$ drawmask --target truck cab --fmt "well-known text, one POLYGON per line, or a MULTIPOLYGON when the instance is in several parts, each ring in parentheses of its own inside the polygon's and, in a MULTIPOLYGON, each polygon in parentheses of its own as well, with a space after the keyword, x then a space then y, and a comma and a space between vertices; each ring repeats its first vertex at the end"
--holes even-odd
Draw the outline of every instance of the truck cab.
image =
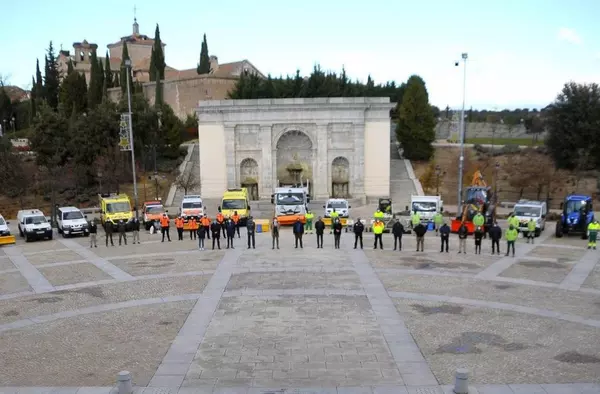
POLYGON ((326 204, 323 206, 324 210, 324 217, 329 218, 334 209, 338 213, 340 218, 348 218, 350 214, 350 209, 351 207, 346 199, 341 199, 333 198, 327 200, 326 204))
POLYGON ((182 217, 186 220, 193 218, 197 220, 204 215, 205 211, 202 199, 200 195, 184 195, 180 208, 180 213, 182 217))
POLYGON ((64 237, 78 235, 89 236, 89 231, 88 223, 82 212, 77 207, 60 207, 57 211, 57 231, 64 237))
POLYGON ((159 223, 161 218, 166 211, 160 200, 155 201, 148 201, 144 203, 142 211, 143 215, 142 222, 147 232, 155 223, 159 223))
POLYGON ((435 214, 441 211, 443 207, 443 202, 439 196, 424 196, 412 195, 411 198, 410 212, 417 212, 423 222, 428 222, 433 220, 435 214))
POLYGON ((299 219, 304 224, 306 221, 305 215, 307 211, 307 205, 310 201, 307 188, 299 187, 280 187, 275 189, 270 202, 275 205, 275 215, 278 221, 282 225, 290 225, 294 223, 299 219))
POLYGON ((547 210, 547 206, 546 202, 529 200, 520 200, 515 205, 513 209, 513 213, 519 221, 519 226, 518 230, 524 233, 528 233, 528 222, 533 218, 536 223, 535 237, 539 236, 541 232, 545 229, 547 210))
POLYGON ((231 217, 236 211, 239 216, 241 225, 245 225, 250 214, 250 206, 247 188, 235 188, 229 189, 225 192, 224 192, 221 204, 221 213, 226 217, 231 217))
POLYGON ((47 238, 52 240, 53 236, 53 231, 51 226, 43 212, 37 209, 30 210, 22 210, 17 213, 18 226, 19 234, 25 238, 26 242, 47 238))
POLYGON ((132 223, 134 216, 129 197, 125 194, 100 194, 99 196, 101 212, 101 222, 103 226, 107 222, 111 222, 115 231, 120 220, 126 221, 128 231, 132 228, 132 223))

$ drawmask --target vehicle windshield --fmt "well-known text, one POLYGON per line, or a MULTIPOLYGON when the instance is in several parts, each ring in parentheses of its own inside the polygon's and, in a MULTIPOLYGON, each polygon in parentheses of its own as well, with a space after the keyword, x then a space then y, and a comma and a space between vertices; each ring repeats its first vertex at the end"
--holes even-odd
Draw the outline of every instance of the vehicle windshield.
POLYGON ((336 201, 334 202, 328 202, 327 207, 327 208, 342 209, 346 209, 347 207, 347 203, 342 201, 336 201))
POLYGON ((437 206, 436 202, 413 202, 412 205, 412 209, 413 211, 422 212, 436 212, 437 208, 437 206))
POLYGON ((582 207, 585 211, 585 205, 586 205, 585 201, 572 201, 574 200, 567 202, 566 209, 567 214, 569 214, 575 212, 579 212, 582 207))
POLYGON ((242 199, 223 199, 221 207, 225 210, 239 210, 246 209, 246 201, 242 199))
POLYGON ((516 216, 531 217, 537 217, 541 216, 541 208, 537 207, 530 207, 518 206, 514 208, 514 213, 516 216))
POLYGON ((47 223, 47 221, 45 217, 43 216, 30 216, 32 217, 27 217, 25 220, 25 224, 32 224, 36 225, 44 223, 47 223))
POLYGON ((119 213, 130 212, 131 208, 129 202, 116 202, 112 203, 108 203, 106 209, 108 213, 119 213))
POLYGON ((466 197, 465 201, 468 203, 477 203, 481 204, 486 202, 488 199, 488 194, 486 190, 485 189, 469 188, 466 193, 466 197))
POLYGON ((1 217, 0 218, 0 225, 4 225, 6 224, 5 220, 1 217))
POLYGON ((65 212, 63 218, 63 220, 71 220, 82 219, 84 218, 83 214, 79 211, 73 211, 71 212, 65 212))
POLYGON ((303 193, 281 193, 276 195, 276 204, 279 205, 297 205, 304 204, 304 198, 305 198, 303 193))
POLYGON ((160 205, 152 205, 146 207, 146 213, 153 214, 160 214, 165 212, 164 209, 164 207, 160 205))
POLYGON ((182 203, 182 207, 185 209, 197 209, 202 208, 202 202, 196 201, 198 202, 184 202, 182 203))

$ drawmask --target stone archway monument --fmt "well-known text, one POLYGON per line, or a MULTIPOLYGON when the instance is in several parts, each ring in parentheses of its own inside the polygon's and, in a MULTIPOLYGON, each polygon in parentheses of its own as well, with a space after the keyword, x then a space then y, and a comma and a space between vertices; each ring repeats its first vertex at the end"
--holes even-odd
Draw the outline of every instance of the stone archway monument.
POLYGON ((268 199, 279 184, 294 183, 292 177, 310 181, 312 198, 318 200, 325 200, 334 194, 333 185, 339 183, 339 171, 343 166, 347 194, 355 198, 369 198, 390 197, 390 149, 389 145, 391 129, 389 111, 395 106, 386 98, 311 98, 307 99, 276 99, 201 101, 196 111, 199 123, 199 136, 201 195, 205 198, 220 198, 225 189, 239 187, 252 178, 257 186, 259 199, 268 199), (337 166, 331 167, 335 159, 337 166))

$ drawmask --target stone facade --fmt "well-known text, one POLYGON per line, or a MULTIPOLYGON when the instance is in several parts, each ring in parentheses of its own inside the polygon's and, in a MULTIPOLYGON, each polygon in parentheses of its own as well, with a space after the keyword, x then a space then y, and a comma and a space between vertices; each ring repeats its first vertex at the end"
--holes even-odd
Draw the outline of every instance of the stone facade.
POLYGON ((199 124, 201 194, 206 198, 219 198, 225 189, 256 183, 257 196, 267 200, 278 185, 292 183, 290 167, 301 169, 301 178, 310 180, 312 197, 321 200, 336 194, 344 193, 353 198, 378 197, 389 196, 390 151, 388 146, 390 125, 389 111, 393 107, 388 98, 314 98, 310 99, 241 100, 201 101, 197 109, 199 124))

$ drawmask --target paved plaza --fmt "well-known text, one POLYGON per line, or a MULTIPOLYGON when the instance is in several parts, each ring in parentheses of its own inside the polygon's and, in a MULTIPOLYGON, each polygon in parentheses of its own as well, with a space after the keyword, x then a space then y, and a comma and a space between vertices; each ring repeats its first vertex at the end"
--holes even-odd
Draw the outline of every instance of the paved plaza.
POLYGON ((600 393, 600 251, 588 251, 580 238, 555 239, 548 230, 532 245, 519 238, 516 257, 490 256, 491 244, 485 239, 482 255, 473 254, 473 240, 469 240, 467 255, 457 255, 457 239, 452 236, 450 253, 439 253, 439 239, 428 233, 424 252, 415 252, 415 237, 406 234, 402 252, 394 251, 391 235, 384 234, 384 251, 372 249, 372 234, 365 234, 365 250, 353 249, 353 234, 343 233, 341 250, 334 250, 332 236, 326 233, 324 249, 317 249, 315 235, 305 235, 304 249, 294 249, 291 231, 285 228, 280 239, 281 249, 271 250, 271 234, 257 234, 257 249, 246 249, 244 230, 234 249, 198 251, 195 241, 160 242, 159 235, 142 234, 142 244, 106 248, 101 234, 98 248, 89 249, 88 238, 55 239, 0 248, 0 393, 109 393, 115 385, 118 371, 130 371, 138 393, 332 393, 439 394, 452 392, 455 369, 464 367, 470 371, 471 394, 538 394, 600 393))

